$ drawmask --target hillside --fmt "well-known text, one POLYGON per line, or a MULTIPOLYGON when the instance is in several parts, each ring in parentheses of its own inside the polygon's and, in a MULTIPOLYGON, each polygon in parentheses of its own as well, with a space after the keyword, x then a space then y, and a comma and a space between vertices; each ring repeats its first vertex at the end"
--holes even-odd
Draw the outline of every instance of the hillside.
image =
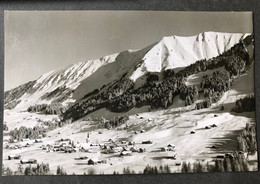
POLYGON ((60 69, 52 71, 42 75, 39 79, 20 86, 5 93, 5 107, 10 109, 25 110, 30 106, 37 104, 43 104, 60 103, 64 106, 79 100, 89 93, 106 86, 111 85, 118 81, 120 78, 125 77, 135 82, 149 72, 160 72, 167 69, 175 69, 187 66, 199 60, 212 58, 226 51, 243 39, 249 34, 238 34, 211 32, 205 32, 195 36, 185 37, 176 36, 164 37, 162 40, 147 47, 136 51, 124 51, 120 53, 104 57, 100 59, 83 62, 60 69))

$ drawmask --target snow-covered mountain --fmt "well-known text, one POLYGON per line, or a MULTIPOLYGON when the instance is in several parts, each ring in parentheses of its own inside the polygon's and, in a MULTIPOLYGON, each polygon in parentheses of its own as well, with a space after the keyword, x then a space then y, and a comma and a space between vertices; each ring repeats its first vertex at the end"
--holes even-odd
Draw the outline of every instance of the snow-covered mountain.
POLYGON ((100 88, 108 84, 119 80, 122 76, 126 76, 134 82, 148 72, 160 72, 167 69, 173 69, 187 66, 199 60, 213 58, 226 51, 250 34, 234 33, 205 32, 194 36, 185 37, 177 36, 171 36, 162 38, 162 40, 147 47, 146 48, 134 51, 130 50, 104 57, 100 59, 87 61, 76 64, 60 69, 52 71, 42 75, 39 79, 5 92, 5 106, 12 104, 15 104, 15 109, 24 110, 32 105, 39 104, 48 104, 58 100, 65 105, 76 100, 81 98, 88 93, 100 88))

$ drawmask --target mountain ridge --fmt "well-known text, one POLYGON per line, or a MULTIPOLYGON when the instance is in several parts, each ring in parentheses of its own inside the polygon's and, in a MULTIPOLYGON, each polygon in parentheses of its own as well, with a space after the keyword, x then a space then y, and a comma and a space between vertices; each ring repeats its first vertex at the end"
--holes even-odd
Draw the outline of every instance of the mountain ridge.
MULTIPOLYGON (((139 78, 150 72, 160 72, 164 70, 187 66, 199 60, 215 57, 227 50, 246 37, 249 33, 234 33, 204 32, 197 35, 188 37, 178 36, 173 36, 163 37, 160 41, 138 50, 129 50, 103 57, 99 59, 86 61, 70 65, 66 67, 43 74, 37 79, 35 84, 31 88, 32 93, 27 93, 26 91, 22 94, 20 96, 16 101, 20 100, 17 106, 18 108, 25 109, 30 105, 43 103, 50 104, 54 100, 38 100, 44 95, 51 92, 60 87, 65 89, 65 92, 68 92, 68 98, 61 103, 64 105, 75 102, 76 99, 80 99, 86 94, 102 87, 118 79, 125 74, 134 82, 139 78)), ((10 95, 17 88, 15 88, 4 93, 10 95)))

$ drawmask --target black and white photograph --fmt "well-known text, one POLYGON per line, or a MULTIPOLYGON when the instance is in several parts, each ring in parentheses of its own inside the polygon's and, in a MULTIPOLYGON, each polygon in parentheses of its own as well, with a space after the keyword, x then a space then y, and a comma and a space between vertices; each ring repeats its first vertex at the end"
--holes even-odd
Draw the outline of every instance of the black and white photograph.
POLYGON ((99 175, 144 174, 219 172, 258 171, 258 166, 254 87, 254 40, 252 12, 168 11, 120 11, 116 10, 53 11, 9 11, 4 11, 4 109, 2 161, 2 175, 99 175))

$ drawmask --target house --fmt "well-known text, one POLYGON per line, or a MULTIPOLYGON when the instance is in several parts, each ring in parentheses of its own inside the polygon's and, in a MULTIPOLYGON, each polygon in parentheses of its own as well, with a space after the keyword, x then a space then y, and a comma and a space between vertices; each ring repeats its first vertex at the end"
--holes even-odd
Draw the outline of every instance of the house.
POLYGON ((162 146, 161 151, 164 152, 168 151, 168 148, 167 147, 163 147, 162 146))
POLYGON ((211 148, 216 149, 216 146, 214 145, 212 145, 211 148))
POLYGON ((126 146, 123 146, 123 151, 130 151, 130 148, 126 146))
POLYGON ((146 152, 146 149, 144 148, 139 148, 139 152, 141 153, 146 152))
POLYGON ((44 142, 40 139, 35 139, 35 143, 41 143, 44 142))
POLYGON ((115 140, 110 138, 108 142, 113 143, 115 143, 115 140))
POLYGON ((20 159, 22 157, 18 154, 14 155, 8 155, 8 160, 16 159, 20 159))
POLYGON ((129 144, 127 145, 135 145, 135 142, 131 141, 127 143, 129 144))
POLYGON ((131 155, 132 153, 132 151, 123 151, 120 153, 120 157, 121 156, 131 155))
POLYGON ((147 141, 142 141, 142 144, 152 144, 154 142, 150 140, 145 140, 147 141))
POLYGON ((24 160, 26 159, 22 160, 20 160, 20 163, 23 164, 37 164, 37 160, 35 159, 24 160))
POLYGON ((101 160, 100 163, 105 164, 107 164, 107 160, 103 159, 105 160, 101 160))
POLYGON ((91 143, 90 145, 91 147, 98 146, 99 146, 99 144, 91 143))
POLYGON ((180 166, 181 164, 181 162, 177 161, 175 163, 176 166, 180 166))
POLYGON ((130 151, 135 152, 139 152, 139 149, 135 148, 137 147, 132 147, 131 146, 130 151))
POLYGON ((115 151, 113 152, 118 152, 123 151, 123 147, 115 147, 111 149, 115 151))
POLYGON ((169 145, 166 147, 171 148, 173 148, 171 149, 175 148, 175 145, 171 144, 167 144, 169 145))
POLYGON ((93 158, 88 160, 88 165, 93 165, 98 164, 99 160, 98 158, 93 158))
POLYGON ((28 138, 24 138, 26 139, 22 139, 22 141, 30 141, 30 139, 28 138))
POLYGON ((211 127, 210 126, 206 126, 205 129, 211 129, 211 127))
POLYGON ((85 160, 89 158, 87 156, 83 156, 78 158, 73 158, 76 160, 85 160))

